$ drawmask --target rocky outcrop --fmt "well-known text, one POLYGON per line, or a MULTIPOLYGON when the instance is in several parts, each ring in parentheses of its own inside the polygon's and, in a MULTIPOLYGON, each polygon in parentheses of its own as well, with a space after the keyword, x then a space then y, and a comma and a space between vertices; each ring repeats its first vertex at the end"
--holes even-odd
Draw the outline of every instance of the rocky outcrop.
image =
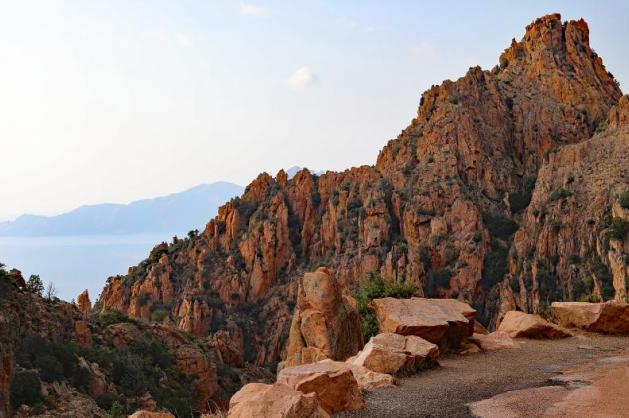
POLYGON ((319 399, 321 407, 327 412, 331 414, 342 411, 364 408, 364 401, 356 379, 351 369, 345 364, 340 365, 335 362, 322 361, 316 363, 284 368, 278 373, 277 382, 288 386, 303 393, 316 393, 319 399))
POLYGON ((204 411, 208 409, 209 402, 219 389, 216 372, 216 365, 212 364, 206 353, 201 349, 193 345, 182 345, 176 351, 175 355, 177 368, 186 376, 193 379, 193 384, 196 394, 196 398, 199 410, 204 411))
MULTIPOLYGON (((155 247, 147 259, 124 276, 111 278, 99 301, 99 308, 116 309, 145 320, 170 320, 196 336, 205 336, 227 325, 231 334, 241 333, 248 348, 242 359, 259 365, 276 363, 282 354, 298 292, 297 283, 304 273, 326 264, 342 288, 356 288, 362 275, 375 270, 390 278, 415 284, 420 295, 431 297, 456 297, 473 304, 484 324, 494 326, 499 315, 515 308, 534 313, 556 299, 577 299, 576 283, 596 275, 594 289, 607 280, 598 262, 619 275, 618 253, 609 259, 599 215, 628 182, 622 168, 627 166, 625 141, 618 139, 626 120, 623 103, 610 114, 607 131, 603 128, 608 114, 622 95, 616 82, 589 44, 589 28, 583 20, 563 22, 557 13, 531 22, 520 41, 513 40, 492 70, 470 69, 463 77, 434 86, 422 94, 417 114, 410 124, 378 154, 376 164, 317 176, 304 169, 290 179, 283 170, 274 177, 265 173, 252 181, 242 196, 224 205, 202 233, 155 247), (574 195, 551 202, 551 194, 560 186, 574 195), (599 127, 608 133, 588 141, 599 127), (514 237, 513 233, 514 221, 523 226, 514 237)), ((321 358, 318 352, 311 352, 309 362, 321 358)))
POLYGON ((90 299, 88 290, 86 289, 77 296, 76 300, 76 304, 79 311, 85 315, 87 315, 91 312, 92 308, 92 305, 90 299))
POLYGON ((541 316, 517 311, 508 311, 498 327, 498 332, 503 332, 514 338, 550 339, 565 338, 573 336, 570 332, 544 320, 541 316))
POLYGON ((294 314, 287 344, 287 355, 282 367, 311 363, 328 358, 335 360, 344 360, 357 353, 363 345, 360 317, 356 308, 356 303, 349 296, 343 295, 341 287, 330 271, 324 268, 320 268, 312 273, 306 273, 300 283, 297 307, 294 314))
POLYGON ((629 304, 613 302, 601 303, 573 302, 553 302, 551 309, 553 316, 561 326, 569 328, 580 328, 588 331, 612 334, 629 334, 629 304))
POLYGON ((420 370, 434 366, 437 362, 439 351, 437 346, 419 337, 413 335, 407 336, 391 333, 382 333, 370 339, 361 352, 347 361, 353 364, 365 367, 375 372, 393 374, 410 374, 420 370))
POLYGON ((475 311, 467 304, 455 299, 436 299, 416 298, 406 299, 385 298, 373 300, 370 306, 376 314, 381 332, 417 336, 437 345, 442 352, 447 352, 461 347, 468 337, 473 334, 474 326, 475 311))
POLYGON ((228 418, 248 418, 252 417, 269 418, 329 418, 329 414, 319 406, 317 394, 313 392, 305 394, 282 384, 269 384, 251 383, 246 385, 231 398, 228 418))
POLYGON ((244 349, 242 346, 242 340, 235 341, 235 340, 226 330, 221 330, 212 335, 212 342, 220 354, 223 362, 235 366, 242 366, 244 362, 242 356, 244 349))

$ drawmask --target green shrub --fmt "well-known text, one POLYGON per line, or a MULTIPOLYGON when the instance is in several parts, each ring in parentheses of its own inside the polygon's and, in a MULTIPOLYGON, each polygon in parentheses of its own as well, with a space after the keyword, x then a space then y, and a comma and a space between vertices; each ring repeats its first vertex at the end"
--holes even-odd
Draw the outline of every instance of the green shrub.
POLYGON ((106 326, 119 323, 126 323, 124 322, 132 323, 135 321, 130 318, 122 312, 116 310, 106 309, 100 315, 99 320, 102 326, 106 326))
POLYGON ((459 255, 459 251, 452 243, 448 243, 446 246, 444 254, 444 258, 445 264, 451 264, 458 259, 459 255))
POLYGON ((422 246, 419 250, 419 257, 425 271, 428 271, 432 268, 431 263, 431 259, 428 248, 426 246, 422 246))
POLYGON ((435 271, 433 271, 428 274, 427 281, 425 288, 425 292, 428 297, 437 297, 439 289, 449 289, 450 280, 453 274, 449 268, 445 268, 435 271))
POLYGON ((389 297, 400 298, 409 298, 417 295, 417 290, 412 283, 402 282, 395 282, 389 279, 384 278, 377 272, 375 271, 368 274, 362 281, 358 292, 356 296, 363 329, 363 335, 366 341, 373 336, 377 335, 379 330, 376 316, 368 307, 369 303, 374 299, 389 297))
POLYGON ((568 260, 570 264, 578 264, 580 261, 580 256, 576 253, 569 256, 568 260))
POLYGON ((44 290, 44 286, 42 281, 39 275, 31 275, 27 281, 27 289, 33 293, 38 294, 36 295, 42 296, 44 290))
POLYGON ((7 273, 5 269, 5 265, 0 262, 0 304, 4 300, 9 298, 13 291, 14 287, 9 278, 7 273))
POLYGON ((527 177, 524 182, 524 183, 521 191, 511 193, 509 196, 509 201, 511 210, 513 214, 517 213, 521 211, 527 207, 530 203, 532 195, 533 190, 535 186, 536 178, 534 177, 527 177))
POLYGON ((120 402, 116 401, 114 401, 111 407, 107 416, 107 418, 124 418, 126 414, 123 406, 120 402))
POLYGON ((483 267, 482 271, 481 284, 484 289, 488 290, 501 281, 507 271, 507 261, 508 255, 507 250, 492 242, 492 251, 486 255, 483 261, 483 267))
POLYGON ((511 290, 515 293, 519 293, 520 291, 520 283, 518 278, 517 277, 513 277, 511 280, 510 285, 511 290))
POLYGON ((613 278, 607 266, 596 259, 594 263, 593 270, 595 275, 599 280, 601 284, 601 295, 604 300, 609 300, 613 298, 615 291, 613 287, 613 278))
POLYGON ((620 195, 618 200, 622 208, 623 207, 625 209, 629 209, 629 190, 627 190, 620 195))
POLYGON ((511 235, 516 232, 519 226, 516 222, 511 219, 499 214, 483 213, 483 221, 488 229, 490 233, 493 237, 503 238, 507 238, 511 235))
MULTIPOLYGON (((39 370, 39 375, 44 382, 52 382, 62 380, 65 378, 72 379, 77 375, 78 363, 76 355, 76 348, 73 344, 67 343, 58 343, 48 341, 39 336, 32 336, 24 339, 16 351, 16 360, 19 365, 26 368, 34 368, 39 370)), ((80 381, 82 376, 77 376, 80 381)))
POLYGON ((561 230, 562 224, 561 222, 556 220, 552 220, 550 223, 551 230, 555 235, 559 234, 560 230, 561 230))
POLYGON ((111 411, 116 401, 121 407, 124 402, 121 397, 111 393, 104 393, 96 398, 96 402, 98 406, 102 409, 106 411, 111 411))
POLYGON ((26 405, 33 406, 39 403, 43 399, 41 393, 41 383, 36 372, 32 371, 18 371, 15 375, 11 383, 10 392, 11 403, 14 409, 18 408, 22 405, 26 405))
POLYGON ((552 192, 550 196, 550 200, 554 202, 557 201, 566 199, 572 195, 572 192, 566 190, 562 188, 558 188, 552 192))
POLYGON ((623 240, 626 234, 629 229, 629 225, 627 223, 624 219, 618 217, 614 217, 611 221, 610 226, 610 230, 607 234, 608 238, 613 238, 623 240))
POLYGON ((154 310, 151 314, 151 321, 156 322, 160 322, 169 315, 169 310, 165 308, 161 307, 159 307, 154 310))

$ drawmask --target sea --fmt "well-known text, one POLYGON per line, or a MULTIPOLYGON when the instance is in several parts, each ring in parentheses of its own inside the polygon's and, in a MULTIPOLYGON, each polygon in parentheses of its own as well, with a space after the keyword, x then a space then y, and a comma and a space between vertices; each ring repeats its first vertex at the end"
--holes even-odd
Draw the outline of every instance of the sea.
POLYGON ((0 237, 0 263, 5 264, 7 269, 18 268, 26 280, 32 274, 38 274, 46 285, 51 281, 57 291, 57 298, 70 301, 86 288, 89 292, 92 303, 97 299, 108 277, 119 274, 125 274, 130 266, 136 265, 145 258, 153 247, 163 241, 172 242, 172 234, 135 234, 133 235, 96 235, 41 237, 0 237))

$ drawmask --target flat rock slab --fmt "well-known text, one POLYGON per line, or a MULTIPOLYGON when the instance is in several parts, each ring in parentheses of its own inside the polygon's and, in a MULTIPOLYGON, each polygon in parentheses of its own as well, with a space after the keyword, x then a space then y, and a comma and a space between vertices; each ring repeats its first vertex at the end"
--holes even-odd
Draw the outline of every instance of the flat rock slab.
POLYGON ((361 352, 354 357, 348 360, 348 362, 358 366, 362 366, 375 372, 393 374, 410 374, 422 369, 429 368, 437 364, 437 358, 439 354, 439 350, 436 345, 422 338, 412 335, 408 336, 392 333, 382 333, 370 339, 361 352))
POLYGON ((329 418, 329 414, 320 407, 316 393, 305 394, 282 384, 275 384, 249 383, 231 397, 228 418, 249 418, 253 417, 268 418, 329 418))
POLYGON ((578 328, 593 332, 613 334, 629 334, 629 304, 616 302, 597 303, 579 302, 553 302, 551 305, 551 311, 553 315, 562 326, 570 328, 578 328))
POLYGON ((529 314, 518 311, 508 311, 505 315, 497 330, 503 332, 514 338, 550 339, 564 338, 573 336, 570 332, 544 320, 541 316, 534 314, 529 314))
POLYGON ((563 374, 551 380, 565 386, 547 386, 506 392, 487 399, 469 404, 470 411, 475 417, 490 418, 566 417, 626 417, 629 410, 629 357, 629 355, 618 356, 618 362, 610 362, 600 359, 563 374))
POLYGON ((520 348, 522 342, 519 342, 511 338, 509 334, 503 331, 497 331, 487 334, 479 334, 475 333, 470 339, 470 342, 476 344, 481 350, 485 351, 505 349, 509 349, 520 348))
POLYGON ((277 378, 277 383, 284 384, 291 388, 304 393, 316 393, 319 399, 321 407, 327 412, 331 414, 342 411, 357 409, 364 407, 364 401, 357 380, 349 366, 341 362, 324 361, 315 363, 285 368, 280 371, 277 378))
POLYGON ((384 333, 389 332, 405 335, 412 335, 420 337, 430 342, 438 345, 441 352, 447 352, 461 347, 468 337, 473 334, 476 311, 467 304, 455 299, 441 299, 415 298, 405 299, 383 298, 373 300, 369 306, 375 311, 379 324, 380 332, 384 333))

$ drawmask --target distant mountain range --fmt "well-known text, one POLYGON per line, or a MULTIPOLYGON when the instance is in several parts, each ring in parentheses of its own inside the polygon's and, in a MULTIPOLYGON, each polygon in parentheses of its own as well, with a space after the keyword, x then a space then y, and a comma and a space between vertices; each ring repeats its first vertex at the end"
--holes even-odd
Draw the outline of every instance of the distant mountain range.
POLYGON ((203 184, 181 192, 161 197, 140 200, 127 204, 102 204, 82 206, 69 212, 55 216, 23 215, 14 220, 0 223, 0 236, 65 236, 78 235, 154 233, 165 232, 183 234, 192 229, 201 229, 217 213, 218 207, 233 197, 241 194, 244 189, 239 185, 227 182, 217 182, 209 184, 203 184))

